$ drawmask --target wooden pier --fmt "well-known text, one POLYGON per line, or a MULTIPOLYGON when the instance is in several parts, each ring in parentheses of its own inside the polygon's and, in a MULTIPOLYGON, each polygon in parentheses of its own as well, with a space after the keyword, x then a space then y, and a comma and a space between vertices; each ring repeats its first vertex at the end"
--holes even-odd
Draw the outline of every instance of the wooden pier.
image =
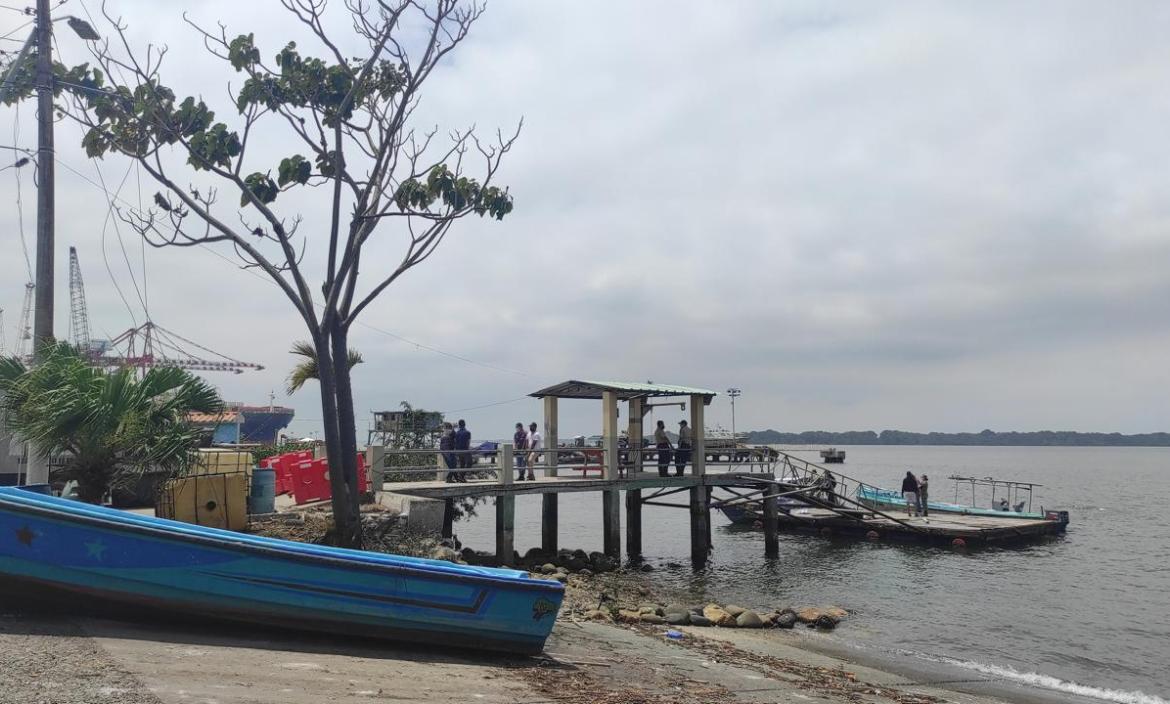
MULTIPOLYGON (((604 553, 615 559, 621 558, 621 508, 625 509, 625 553, 633 560, 641 556, 643 541, 642 507, 646 505, 670 507, 689 510, 691 516, 692 562, 698 565, 705 564, 710 548, 710 494, 714 488, 750 489, 759 485, 759 481, 773 479, 771 474, 737 472, 661 477, 654 472, 636 472, 616 479, 559 476, 519 482, 488 480, 471 480, 465 483, 450 483, 437 480, 387 483, 385 491, 412 497, 445 501, 447 517, 452 514, 453 503, 461 499, 492 497, 495 503, 496 519, 496 555, 502 564, 511 564, 515 553, 514 536, 515 498, 522 495, 540 495, 542 499, 541 549, 547 552, 555 552, 559 547, 559 496, 566 493, 603 492, 602 514, 604 553), (665 500, 680 494, 687 495, 686 503, 665 500)), ((444 532, 449 538, 452 522, 444 520, 444 532)), ((512 454, 509 447, 500 453, 502 459, 512 454)), ((562 466, 562 471, 575 468, 562 466)))
MULTIPOLYGON (((516 481, 514 446, 505 443, 498 448, 494 464, 496 479, 449 483, 441 480, 448 470, 409 468, 420 475, 420 481, 382 483, 380 475, 375 475, 373 484, 393 493, 445 501, 444 532, 450 534, 454 500, 473 497, 494 497, 496 516, 496 553, 502 565, 514 562, 514 530, 515 496, 535 493, 542 496, 542 549, 553 553, 558 547, 558 498, 561 493, 601 492, 604 554, 616 560, 621 560, 622 508, 626 515, 626 554, 632 559, 641 558, 644 534, 641 514, 643 505, 668 506, 690 511, 692 563, 704 566, 711 548, 711 490, 720 487, 759 487, 758 480, 775 478, 765 471, 743 472, 748 468, 762 470, 775 463, 770 451, 761 451, 762 463, 753 461, 751 452, 729 458, 720 471, 708 472, 708 465, 718 465, 723 456, 708 456, 704 435, 704 410, 717 393, 710 390, 660 384, 569 380, 530 394, 543 401, 542 448, 534 455, 529 451, 529 464, 538 478, 534 481, 516 481), (677 407, 679 413, 685 412, 693 434, 683 476, 675 476, 676 464, 669 464, 670 477, 650 470, 658 459, 655 447, 643 447, 645 416, 658 406, 677 407), (602 440, 600 448, 562 447, 557 437, 560 400, 593 400, 602 402, 602 440), (627 429, 620 431, 618 423, 618 402, 626 403, 627 429), (686 496, 686 502, 667 502, 662 500, 679 494, 686 496), (590 458, 600 459, 600 464, 589 465, 590 458), (583 476, 592 470, 601 476, 583 476), (622 434, 630 441, 622 445, 622 434)), ((371 447, 370 467, 403 474, 402 468, 386 466, 383 457, 393 451, 371 447)))
MULTIPOLYGON (((764 551, 767 558, 779 555, 779 529, 806 531, 828 536, 849 535, 875 540, 948 544, 957 539, 974 544, 1005 543, 1063 532, 1068 521, 945 514, 932 515, 929 519, 907 518, 856 501, 857 481, 788 454, 765 448, 735 448, 731 453, 707 452, 704 436, 704 409, 715 395, 714 391, 665 385, 571 380, 530 394, 544 401, 543 445, 537 450, 528 450, 525 474, 536 474, 536 480, 517 481, 516 451, 510 443, 500 445, 490 466, 448 470, 443 459, 426 466, 406 467, 384 461, 393 451, 371 445, 368 461, 374 470, 373 485, 391 493, 444 502, 443 534, 451 537, 456 500, 489 496, 494 499, 496 556, 501 565, 515 563, 515 497, 522 495, 542 496, 541 549, 554 554, 559 548, 559 497, 561 493, 601 492, 604 554, 619 562, 622 556, 622 512, 625 508, 625 552, 630 559, 639 560, 643 551, 642 506, 665 506, 689 511, 691 559, 696 568, 706 564, 711 548, 711 508, 721 508, 734 522, 761 523, 765 534, 764 551), (676 464, 669 464, 669 477, 647 469, 657 469, 657 448, 642 446, 645 416, 655 406, 679 406, 681 411, 688 403, 693 439, 683 476, 675 476, 676 464), (559 399, 593 399, 602 401, 602 447, 563 447, 558 441, 558 403, 559 399), (627 402, 628 444, 619 444, 618 401, 627 402), (418 481, 382 482, 382 471, 418 476, 418 481), (443 479, 461 472, 467 481, 450 482, 443 479), (715 489, 734 498, 712 501, 715 489), (491 479, 476 479, 485 469, 496 475, 491 479), (651 402, 673 396, 684 401, 651 402)), ((433 450, 414 450, 429 454, 428 461, 435 462, 433 450)))

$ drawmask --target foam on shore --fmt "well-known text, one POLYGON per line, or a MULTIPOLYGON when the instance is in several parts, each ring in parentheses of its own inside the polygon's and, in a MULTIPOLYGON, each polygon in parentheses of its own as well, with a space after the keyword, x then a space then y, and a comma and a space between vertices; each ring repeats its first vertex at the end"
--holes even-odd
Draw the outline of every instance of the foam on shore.
POLYGON ((1035 687, 1121 704, 1170 704, 1166 699, 1139 691, 1128 691, 1095 687, 1062 680, 1052 676, 1029 672, 1021 672, 1007 666, 990 665, 940 656, 931 656, 915 653, 921 658, 954 666, 992 676, 998 679, 1008 680, 1035 687))

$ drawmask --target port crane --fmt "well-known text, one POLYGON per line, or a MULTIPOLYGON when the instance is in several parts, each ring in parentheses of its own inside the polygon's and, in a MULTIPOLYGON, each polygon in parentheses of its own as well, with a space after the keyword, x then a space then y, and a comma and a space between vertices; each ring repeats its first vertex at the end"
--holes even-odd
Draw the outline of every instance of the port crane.
MULTIPOLYGON (((161 326, 149 319, 142 324, 127 330, 110 340, 93 340, 90 333, 89 320, 83 281, 76 247, 70 247, 70 341, 82 351, 95 365, 108 368, 131 367, 141 369, 156 367, 176 367, 193 371, 241 373, 247 370, 263 370, 263 366, 232 358, 210 349, 161 326)), ((26 312, 31 309, 31 287, 26 293, 26 312)), ((28 322, 22 319, 22 330, 28 322)))

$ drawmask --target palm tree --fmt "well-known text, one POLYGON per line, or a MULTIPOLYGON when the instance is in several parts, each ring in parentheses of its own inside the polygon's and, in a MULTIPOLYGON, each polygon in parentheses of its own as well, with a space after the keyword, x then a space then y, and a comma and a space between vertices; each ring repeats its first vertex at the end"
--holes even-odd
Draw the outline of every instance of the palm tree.
MULTIPOLYGON (((302 387, 307 381, 319 379, 318 358, 313 344, 307 341, 299 341, 294 343, 290 353, 304 358, 304 360, 297 364, 290 373, 286 383, 286 393, 291 395, 302 387)), ((364 361, 360 353, 352 348, 347 351, 347 362, 349 370, 364 361)))
POLYGON ((140 376, 130 367, 109 371, 93 367, 76 349, 65 343, 49 344, 42 361, 30 369, 17 358, 0 358, 0 414, 13 433, 30 442, 43 456, 64 455, 67 459, 55 478, 77 481, 79 499, 92 503, 100 502, 111 487, 129 482, 148 470, 180 471, 187 466, 201 434, 186 422, 188 412, 221 413, 224 407, 214 387, 185 370, 174 368, 151 368, 140 376))

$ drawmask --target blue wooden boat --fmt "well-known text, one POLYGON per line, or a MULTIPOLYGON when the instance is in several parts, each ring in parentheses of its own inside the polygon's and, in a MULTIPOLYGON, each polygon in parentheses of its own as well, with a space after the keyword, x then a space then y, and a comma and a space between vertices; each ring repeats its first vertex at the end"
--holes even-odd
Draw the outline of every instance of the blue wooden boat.
POLYGON ((521 571, 467 566, 445 562, 276 540, 139 515, 44 495, 18 488, 0 488, 0 584, 7 592, 43 596, 48 591, 92 597, 108 602, 294 628, 450 646, 533 654, 540 652, 553 626, 563 598, 563 586, 553 581, 534 579, 521 571))

